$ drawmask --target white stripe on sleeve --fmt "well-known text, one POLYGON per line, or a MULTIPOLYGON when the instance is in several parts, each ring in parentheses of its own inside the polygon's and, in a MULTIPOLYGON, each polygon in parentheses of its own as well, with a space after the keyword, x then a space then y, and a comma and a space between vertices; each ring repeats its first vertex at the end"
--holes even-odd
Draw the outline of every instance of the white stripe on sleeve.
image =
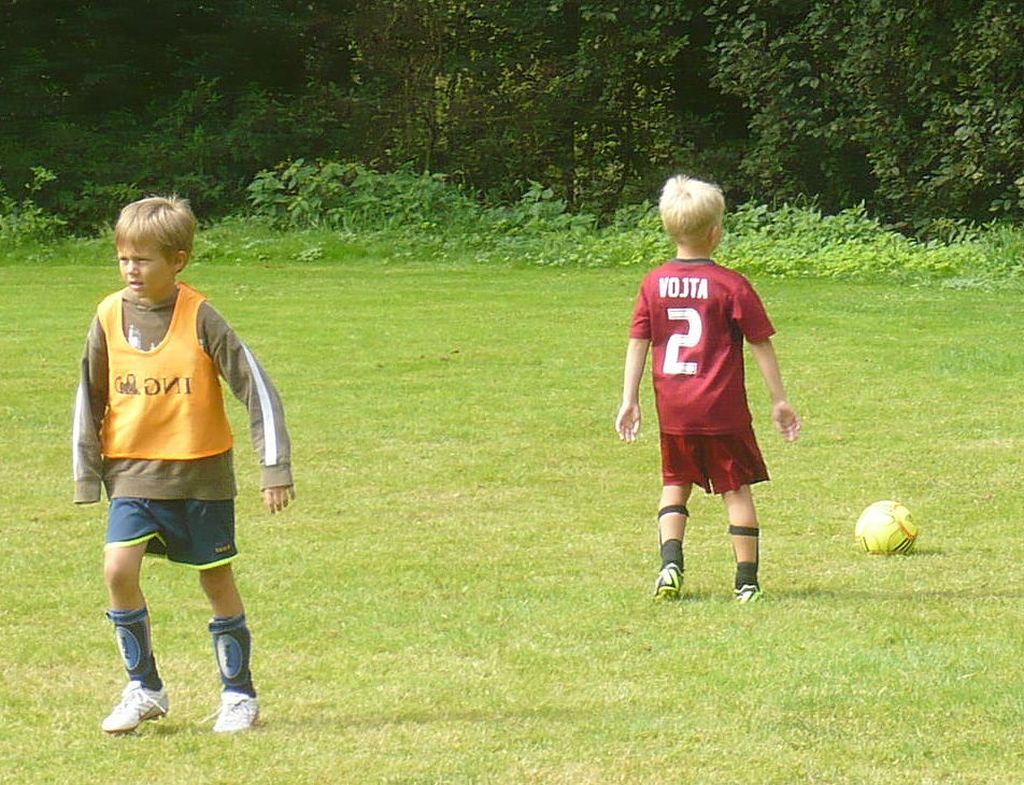
POLYGON ((269 392, 261 370, 248 347, 242 344, 242 348, 249 366, 252 377, 256 387, 263 423, 264 439, 263 466, 272 466, 277 464, 279 459, 275 416, 269 392))
POLYGON ((91 417, 90 407, 88 397, 84 383, 80 383, 76 395, 72 434, 72 459, 73 477, 76 481, 81 478, 80 471, 81 464, 80 451, 80 443, 86 417, 91 417))

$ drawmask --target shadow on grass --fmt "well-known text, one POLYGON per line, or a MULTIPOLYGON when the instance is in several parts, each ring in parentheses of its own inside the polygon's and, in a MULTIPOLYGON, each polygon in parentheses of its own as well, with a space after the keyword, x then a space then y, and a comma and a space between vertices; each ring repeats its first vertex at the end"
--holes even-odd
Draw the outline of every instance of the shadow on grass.
POLYGON ((114 743, 131 743, 154 737, 163 738, 175 737, 182 735, 205 736, 212 733, 212 722, 200 720, 193 720, 180 719, 161 719, 143 722, 136 730, 123 733, 105 733, 97 731, 103 738, 110 739, 114 743))
MULTIPOLYGON (((484 725, 526 722, 537 720, 574 721, 580 716, 571 707, 555 706, 526 707, 505 709, 448 709, 436 706, 430 707, 409 706, 397 711, 356 713, 346 716, 324 716, 323 729, 337 728, 339 721, 345 728, 379 728, 391 726, 417 726, 452 723, 476 725, 484 725)), ((295 728, 308 732, 312 717, 316 712, 311 709, 308 714, 275 717, 267 722, 275 728, 295 728)))
POLYGON ((945 556, 946 552, 942 549, 931 547, 917 547, 908 554, 862 554, 870 558, 884 559, 891 558, 896 560, 903 559, 911 559, 932 557, 939 556, 945 556))
POLYGON ((731 594, 727 594, 720 590, 710 589, 703 589, 693 590, 684 588, 682 595, 679 599, 668 600, 651 598, 649 603, 656 608, 677 608, 689 605, 719 604, 717 605, 736 604, 731 594))
POLYGON ((933 601, 986 601, 1001 602, 1016 601, 1016 597, 1009 597, 996 587, 989 587, 921 590, 910 588, 900 591, 879 589, 873 590, 854 587, 839 587, 832 585, 828 587, 802 587, 798 589, 770 593, 763 602, 784 602, 788 600, 813 600, 817 602, 834 599, 837 603, 848 604, 851 599, 859 602, 868 601, 895 601, 907 603, 924 600, 933 601))

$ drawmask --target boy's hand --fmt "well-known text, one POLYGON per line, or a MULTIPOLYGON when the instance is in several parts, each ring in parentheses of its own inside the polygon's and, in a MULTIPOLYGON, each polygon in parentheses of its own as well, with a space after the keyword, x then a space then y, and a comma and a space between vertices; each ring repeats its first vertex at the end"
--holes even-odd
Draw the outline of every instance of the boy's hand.
POLYGON ((783 436, 787 442, 792 442, 797 439, 801 426, 801 421, 794 408, 787 401, 780 401, 774 405, 772 415, 773 420, 776 428, 783 436))
POLYGON ((288 505, 290 501, 295 499, 295 492, 293 486, 277 486, 263 489, 264 502, 271 514, 283 511, 288 505))
POLYGON ((621 439, 627 443, 635 441, 637 435, 639 431, 641 420, 641 413, 639 403, 624 403, 620 409, 615 422, 615 427, 621 439))

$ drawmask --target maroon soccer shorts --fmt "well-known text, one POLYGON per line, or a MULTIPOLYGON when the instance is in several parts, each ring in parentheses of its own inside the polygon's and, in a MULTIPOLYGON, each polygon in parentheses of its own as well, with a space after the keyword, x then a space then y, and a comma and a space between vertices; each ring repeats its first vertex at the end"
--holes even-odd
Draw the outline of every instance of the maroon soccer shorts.
POLYGON ((748 428, 745 432, 708 435, 685 435, 661 433, 662 473, 664 485, 678 485, 697 484, 708 493, 721 494, 738 489, 742 486, 769 480, 769 475, 752 429, 748 428))

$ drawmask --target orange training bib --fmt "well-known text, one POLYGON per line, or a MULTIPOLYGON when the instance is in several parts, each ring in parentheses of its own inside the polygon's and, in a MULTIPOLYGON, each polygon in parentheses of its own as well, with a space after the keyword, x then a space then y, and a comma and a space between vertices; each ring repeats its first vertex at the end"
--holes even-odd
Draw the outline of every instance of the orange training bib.
POLYGON ((122 291, 108 296, 98 306, 97 315, 106 336, 108 361, 108 406, 101 432, 102 454, 109 458, 188 460, 219 454, 232 448, 233 438, 224 407, 223 395, 215 364, 199 343, 197 332, 198 309, 206 297, 180 282, 170 327, 161 343, 149 352, 136 349, 126 341, 123 325, 122 291))

